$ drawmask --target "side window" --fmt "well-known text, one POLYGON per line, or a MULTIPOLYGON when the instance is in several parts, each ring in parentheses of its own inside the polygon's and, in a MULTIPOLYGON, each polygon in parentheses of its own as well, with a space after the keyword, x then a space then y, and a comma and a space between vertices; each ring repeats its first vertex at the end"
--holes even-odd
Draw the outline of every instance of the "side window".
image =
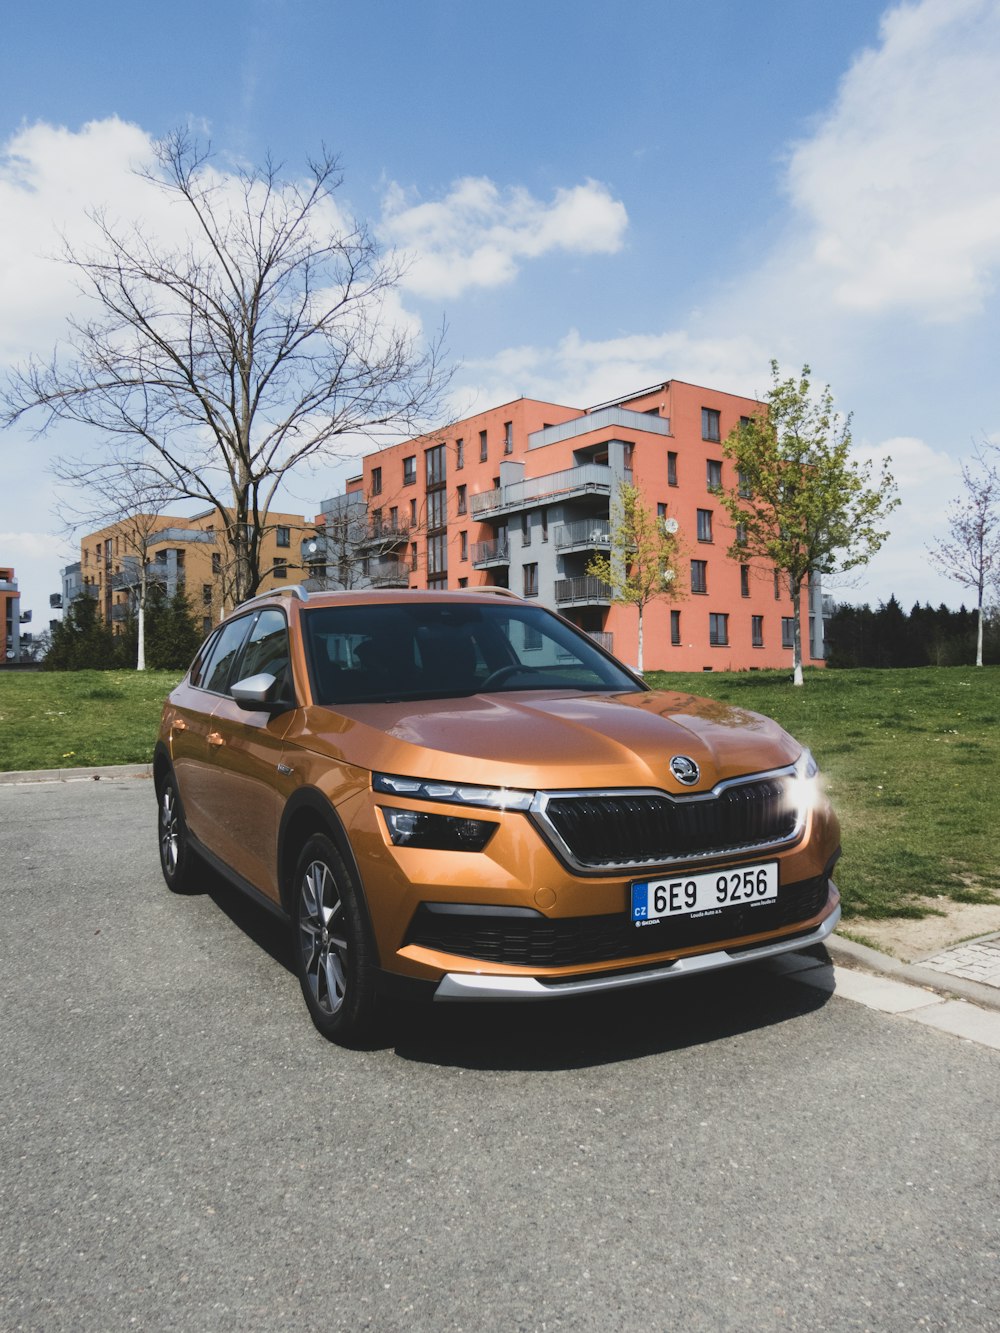
POLYGON ((204 688, 204 682, 207 668, 214 650, 220 631, 211 634, 207 629, 208 635, 197 656, 190 670, 190 682, 194 687, 204 688))
POLYGON ((289 649, 288 630, 284 615, 280 610, 268 608, 261 612, 249 636, 238 670, 241 680, 262 673, 272 674, 281 684, 280 693, 282 697, 290 694, 289 649))
POLYGON ((200 673, 200 687, 211 692, 224 693, 227 687, 231 669, 251 623, 252 616, 243 616, 223 626, 216 640, 209 657, 200 673))

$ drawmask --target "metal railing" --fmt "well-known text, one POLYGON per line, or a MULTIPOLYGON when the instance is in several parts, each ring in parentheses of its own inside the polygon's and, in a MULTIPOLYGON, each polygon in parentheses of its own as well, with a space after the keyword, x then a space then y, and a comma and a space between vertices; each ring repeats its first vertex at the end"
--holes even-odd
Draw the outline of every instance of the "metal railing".
POLYGON ((599 519, 583 520, 557 526, 554 530, 554 541, 557 549, 585 546, 590 547, 605 546, 610 547, 611 541, 610 522, 599 519))
POLYGON ((607 651, 613 654, 613 645, 614 637, 613 632, 596 630, 598 631, 587 631, 588 636, 596 643, 607 651))
POLYGON ((520 509, 555 498, 587 493, 610 495, 615 481, 611 468, 601 464, 586 464, 544 476, 526 479, 470 497, 473 516, 482 517, 485 513, 520 509))
POLYGON ((572 602, 607 603, 611 601, 612 590, 609 584, 593 576, 588 575, 558 580, 554 584, 555 603, 562 604, 572 602))
POLYGON ((472 553, 472 564, 477 568, 495 564, 508 564, 510 559, 509 542, 507 538, 490 541, 482 541, 473 544, 472 553))

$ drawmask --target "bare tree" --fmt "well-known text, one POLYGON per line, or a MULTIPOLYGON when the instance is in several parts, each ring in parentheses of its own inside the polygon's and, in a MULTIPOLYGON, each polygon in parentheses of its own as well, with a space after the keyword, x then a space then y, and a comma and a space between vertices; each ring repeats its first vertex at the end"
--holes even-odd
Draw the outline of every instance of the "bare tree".
POLYGON ((41 413, 40 431, 59 420, 96 428, 101 449, 109 438, 144 442, 150 468, 174 493, 216 507, 225 520, 236 601, 254 594, 261 580, 261 540, 277 489, 287 475, 307 459, 335 455, 344 437, 406 435, 436 412, 446 377, 440 369, 441 339, 421 351, 412 332, 393 323, 388 304, 402 271, 397 259, 383 257, 362 223, 340 221, 334 198, 342 180, 337 159, 324 150, 311 164, 305 183, 282 179, 275 163, 222 176, 211 166, 210 151, 181 130, 159 143, 155 169, 142 174, 177 206, 187 221, 187 241, 171 249, 138 226, 121 227, 104 212, 92 214, 99 240, 94 253, 65 252, 97 310, 92 318, 70 318, 67 349, 45 363, 34 360, 14 372, 3 396, 5 425, 41 413))
POLYGON ((976 449, 971 464, 963 463, 961 470, 964 494, 952 502, 948 515, 948 537, 934 541, 926 547, 931 560, 947 578, 975 591, 977 600, 977 666, 983 666, 984 600, 987 588, 1000 589, 1000 473, 981 449, 976 449))
POLYGON ((113 442, 108 451, 99 461, 89 463, 58 459, 52 470, 64 489, 61 513, 68 532, 92 531, 113 526, 122 540, 125 569, 120 576, 122 587, 129 592, 137 623, 137 670, 145 670, 145 615, 149 577, 149 552, 163 525, 162 510, 176 496, 172 487, 154 467, 149 467, 119 442, 113 442))

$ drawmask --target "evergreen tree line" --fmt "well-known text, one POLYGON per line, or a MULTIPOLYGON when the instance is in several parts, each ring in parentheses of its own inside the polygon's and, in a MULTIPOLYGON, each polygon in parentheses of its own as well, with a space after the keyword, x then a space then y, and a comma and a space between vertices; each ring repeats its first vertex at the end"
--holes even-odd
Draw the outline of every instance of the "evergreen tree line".
MULTIPOLYGON (((62 621, 52 626, 50 647, 42 663, 47 670, 136 669, 139 624, 134 614, 125 620, 119 632, 115 632, 99 617, 96 600, 83 596, 73 600, 62 621)), ((150 669, 184 670, 191 662, 204 636, 182 588, 169 598, 160 584, 151 584, 147 594, 144 619, 146 667, 150 669)))
MULTIPOLYGON (((973 665, 976 660, 977 624, 976 610, 951 610, 943 604, 936 609, 927 604, 915 604, 908 615, 894 596, 873 610, 869 605, 838 605, 826 625, 827 666, 837 668, 874 667, 878 668, 973 665)), ((984 619, 984 663, 1000 663, 1000 616, 995 611, 984 619)))

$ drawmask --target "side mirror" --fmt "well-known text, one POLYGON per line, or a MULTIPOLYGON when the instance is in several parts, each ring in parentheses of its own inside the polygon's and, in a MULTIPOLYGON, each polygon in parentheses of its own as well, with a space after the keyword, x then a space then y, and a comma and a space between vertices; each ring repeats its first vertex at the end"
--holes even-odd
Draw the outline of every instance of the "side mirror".
POLYGON ((290 706, 288 702, 279 697, 280 683, 276 677, 269 673, 260 673, 232 684, 230 692, 239 706, 248 711, 266 711, 270 713, 277 713, 290 706))

